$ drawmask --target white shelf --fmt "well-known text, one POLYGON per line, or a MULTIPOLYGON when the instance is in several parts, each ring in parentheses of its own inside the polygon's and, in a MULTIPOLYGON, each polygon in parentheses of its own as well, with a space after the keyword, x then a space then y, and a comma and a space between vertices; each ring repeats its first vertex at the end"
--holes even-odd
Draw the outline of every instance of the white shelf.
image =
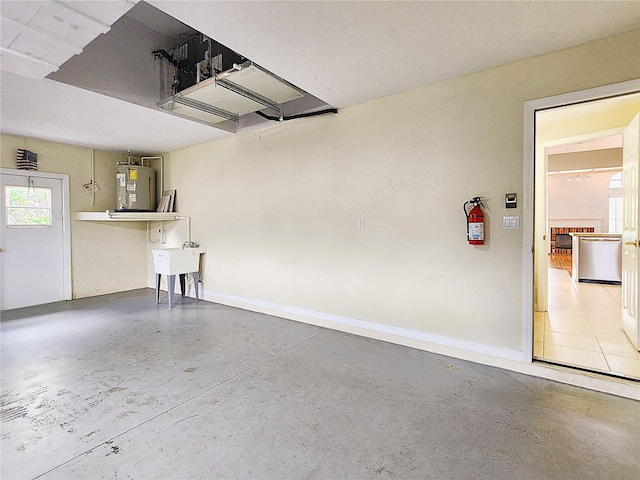
POLYGON ((175 212, 166 213, 150 212, 120 212, 107 210, 103 212, 77 212, 73 215, 75 220, 84 221, 115 222, 123 222, 136 221, 140 222, 159 221, 171 221, 178 220, 179 213, 175 212))

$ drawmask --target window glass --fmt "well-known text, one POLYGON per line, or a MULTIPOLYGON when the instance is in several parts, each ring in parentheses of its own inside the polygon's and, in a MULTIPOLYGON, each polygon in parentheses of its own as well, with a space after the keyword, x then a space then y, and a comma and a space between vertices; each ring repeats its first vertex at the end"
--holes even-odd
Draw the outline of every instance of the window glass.
POLYGON ((622 233, 622 196, 610 196, 609 199, 609 233, 622 233))
POLYGON ((5 186, 5 203, 7 211, 7 226, 51 226, 51 189, 47 188, 21 187, 15 186, 5 186))

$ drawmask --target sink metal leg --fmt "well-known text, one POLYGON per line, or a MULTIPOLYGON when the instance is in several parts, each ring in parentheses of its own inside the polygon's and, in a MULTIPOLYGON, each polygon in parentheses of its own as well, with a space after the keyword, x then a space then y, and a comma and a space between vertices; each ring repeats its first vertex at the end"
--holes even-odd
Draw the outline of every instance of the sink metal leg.
POLYGON ((175 275, 168 275, 168 295, 169 307, 172 308, 173 306, 173 298, 175 287, 175 275))
POLYGON ((199 286, 199 281, 200 281, 198 272, 192 272, 195 290, 195 294, 196 300, 199 300, 199 292, 198 294, 199 286))
MULTIPOLYGON (((167 275, 168 293, 169 308, 173 308, 173 299, 175 288, 176 275, 167 275)), ((192 274, 194 283, 196 300, 199 300, 199 286, 200 278, 198 272, 193 272, 192 274)), ((156 288, 155 292, 156 296, 156 304, 160 303, 161 274, 156 274, 156 288)), ((184 298, 186 290, 186 274, 179 274, 179 280, 182 298, 184 298)))
POLYGON ((181 293, 181 298, 184 298, 185 294, 186 285, 185 278, 186 274, 179 274, 180 289, 181 293))

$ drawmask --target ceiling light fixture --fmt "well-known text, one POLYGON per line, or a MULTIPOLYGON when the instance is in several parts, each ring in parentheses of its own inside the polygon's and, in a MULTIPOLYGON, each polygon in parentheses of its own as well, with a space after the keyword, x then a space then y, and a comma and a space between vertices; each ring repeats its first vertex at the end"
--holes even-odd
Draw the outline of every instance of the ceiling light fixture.
POLYGON ((577 183, 581 183, 584 181, 590 181, 592 176, 579 174, 578 175, 574 175, 570 176, 565 181, 570 182, 574 181, 577 183))

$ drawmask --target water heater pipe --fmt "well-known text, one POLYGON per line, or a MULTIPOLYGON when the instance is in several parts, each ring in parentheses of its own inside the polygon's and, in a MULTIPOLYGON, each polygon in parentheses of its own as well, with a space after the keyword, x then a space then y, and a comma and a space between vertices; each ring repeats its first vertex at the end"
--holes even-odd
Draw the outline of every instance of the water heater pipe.
POLYGON ((175 219, 178 220, 187 220, 188 240, 187 240, 190 244, 191 240, 191 222, 190 217, 180 216, 176 216, 175 219))
POLYGON ((159 156, 157 157, 147 156, 144 156, 140 158, 143 164, 145 160, 160 160, 160 195, 161 197, 164 191, 164 179, 163 168, 164 170, 163 163, 163 157, 159 156))

